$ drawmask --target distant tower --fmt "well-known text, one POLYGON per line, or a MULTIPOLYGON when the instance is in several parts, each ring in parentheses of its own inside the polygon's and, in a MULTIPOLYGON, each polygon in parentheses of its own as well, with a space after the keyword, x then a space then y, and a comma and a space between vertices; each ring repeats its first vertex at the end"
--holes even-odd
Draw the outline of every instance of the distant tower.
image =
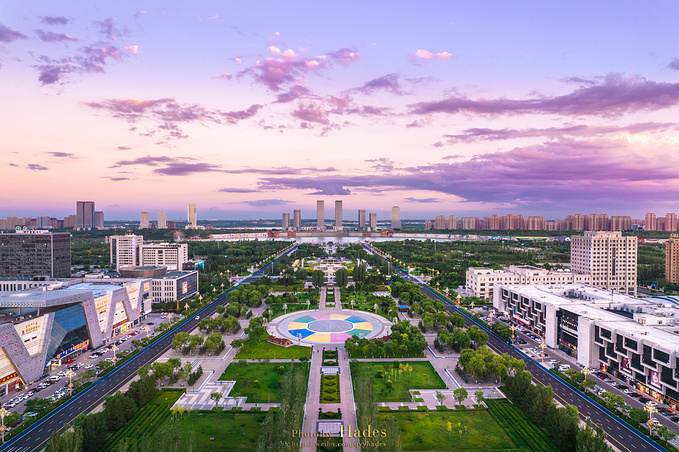
POLYGON ((293 226, 297 231, 301 230, 301 210, 294 210, 293 215, 293 226))
POLYGON ((679 281, 679 235, 675 234, 671 234, 670 238, 666 241, 666 282, 673 284, 677 284, 679 281))
POLYGON ((150 225, 149 217, 149 213, 147 212, 141 212, 140 215, 140 224, 139 229, 148 229, 150 225))
POLYGON ((644 229, 647 231, 654 231, 656 230, 657 222, 657 217, 655 213, 646 213, 645 218, 644 229))
POLYGON ((95 211, 95 227, 98 229, 104 229, 104 212, 102 211, 95 211))
POLYGON ((398 206, 394 206, 392 207, 391 216, 391 228, 394 229, 401 229, 402 225, 401 226, 400 211, 400 207, 398 206))
POLYGON ((335 203, 335 231, 341 231, 343 230, 342 219, 342 201, 340 200, 336 200, 335 203))
POLYGON ((282 216, 282 229, 283 231, 287 231, 290 227, 290 214, 288 213, 283 213, 282 216))
POLYGON ((325 229, 324 220, 324 201, 322 200, 318 200, 317 203, 317 230, 321 231, 325 229))
POLYGON ((78 201, 76 206, 77 222, 77 229, 92 229, 95 224, 95 203, 91 201, 78 201))
POLYGON ((370 218, 370 225, 371 231, 375 231, 377 228, 377 214, 375 213, 370 213, 369 220, 370 218))
POLYGON ((191 228, 196 228, 197 226, 197 209, 196 204, 189 204, 188 207, 188 226, 191 228))
POLYGON ((361 230, 365 230, 366 228, 366 211, 364 210, 359 210, 358 213, 358 229, 361 230))
POLYGON ((167 229, 167 225, 166 214, 165 212, 158 212, 158 229, 167 229))

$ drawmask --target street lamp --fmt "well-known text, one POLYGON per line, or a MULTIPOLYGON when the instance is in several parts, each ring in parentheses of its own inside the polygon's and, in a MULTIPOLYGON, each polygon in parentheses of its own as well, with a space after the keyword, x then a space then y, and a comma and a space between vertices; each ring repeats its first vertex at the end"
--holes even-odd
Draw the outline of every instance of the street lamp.
POLYGON ((73 385, 72 382, 72 377, 76 376, 76 374, 73 370, 69 369, 65 376, 69 378, 69 385, 68 383, 69 391, 69 395, 72 396, 73 385))
POLYGON ((146 326, 145 326, 141 329, 144 330, 146 333, 146 338, 148 338, 149 333, 150 329, 148 325, 146 326))
POLYGON ((115 367, 117 359, 116 352, 118 349, 118 348, 115 344, 112 346, 113 354, 113 363, 114 367, 115 367))
POLYGON ((514 343, 515 335, 516 326, 514 325, 513 324, 510 328, 510 329, 512 333, 512 344, 514 343))
POLYGON ((3 445, 5 441, 4 436, 6 428, 4 424, 4 418, 9 415, 10 415, 10 412, 4 408, 0 408, 0 416, 2 424, 0 426, 0 430, 2 433, 2 437, 3 445))
POLYGON ((644 410, 649 413, 649 428, 651 428, 652 430, 653 425, 650 420, 653 420, 653 414, 657 412, 658 411, 656 407, 650 401, 644 406, 644 410))
POLYGON ((495 316, 494 311, 491 311, 488 316, 489 318, 489 320, 492 327, 492 320, 494 317, 495 316))
POLYGON ((457 298, 457 305, 460 306, 461 301, 462 297, 459 293, 456 298, 457 298))
POLYGON ((545 343, 543 342, 542 341, 539 345, 539 347, 541 350, 542 361, 544 364, 545 350, 547 347, 545 343))
POLYGON ((189 306, 187 302, 184 307, 186 311, 187 310, 188 310, 190 306, 189 306))

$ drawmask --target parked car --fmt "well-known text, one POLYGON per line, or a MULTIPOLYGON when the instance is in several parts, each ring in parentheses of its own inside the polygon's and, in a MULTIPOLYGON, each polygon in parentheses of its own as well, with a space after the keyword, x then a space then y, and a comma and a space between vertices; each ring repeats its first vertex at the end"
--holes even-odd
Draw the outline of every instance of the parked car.
POLYGON ((628 393, 628 396, 634 398, 639 398, 643 397, 639 394, 635 392, 631 391, 632 392, 628 393))
POLYGON ((639 400, 640 403, 645 404, 651 401, 651 400, 645 397, 641 397, 639 400))
POLYGON ((570 365, 566 364, 561 364, 558 369, 563 372, 567 370, 570 370, 570 365))
POLYGON ((671 416, 673 417, 668 418, 672 421, 676 423, 679 423, 679 416, 671 416))

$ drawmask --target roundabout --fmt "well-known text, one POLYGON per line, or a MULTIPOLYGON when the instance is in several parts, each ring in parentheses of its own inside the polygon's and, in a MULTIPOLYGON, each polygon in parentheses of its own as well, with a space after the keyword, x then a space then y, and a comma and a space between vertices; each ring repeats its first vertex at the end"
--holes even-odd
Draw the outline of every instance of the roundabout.
POLYGON ((303 311, 289 314, 281 318, 274 327, 278 334, 289 339, 314 344, 314 343, 323 344, 344 343, 351 336, 370 339, 384 335, 388 327, 392 323, 372 313, 357 311, 338 310, 333 312, 303 311))

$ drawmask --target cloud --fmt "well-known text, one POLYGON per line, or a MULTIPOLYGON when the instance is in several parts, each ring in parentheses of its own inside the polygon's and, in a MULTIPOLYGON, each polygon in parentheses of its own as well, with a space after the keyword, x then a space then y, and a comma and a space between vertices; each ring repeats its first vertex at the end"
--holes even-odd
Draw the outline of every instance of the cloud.
POLYGON ((133 180, 132 178, 122 177, 104 177, 112 181, 120 181, 133 180))
POLYGON ((414 57, 424 60, 433 61, 446 61, 455 58, 454 55, 447 52, 434 53, 430 51, 426 50, 418 49, 414 55, 414 57))
POLYGON ((34 171, 45 171, 50 169, 39 164, 29 164, 28 163, 27 168, 34 171))
POLYGON ((623 77, 619 74, 610 74, 601 81, 589 84, 584 84, 571 93, 552 97, 546 96, 520 100, 500 98, 494 99, 472 99, 460 96, 450 97, 441 101, 421 102, 411 105, 411 112, 418 114, 444 113, 455 114, 459 113, 497 115, 536 114, 570 115, 579 116, 589 115, 607 117, 615 117, 627 113, 658 110, 674 106, 679 102, 679 83, 666 83, 650 81, 640 76, 623 77))
POLYGON ((255 189, 242 188, 228 187, 224 187, 226 188, 219 189, 218 192, 229 193, 255 193, 260 191, 255 189))
POLYGON ((257 113, 263 106, 258 104, 255 104, 250 106, 247 110, 234 111, 226 112, 221 112, 220 115, 226 119, 229 124, 235 124, 241 120, 250 118, 256 115, 257 113))
POLYGON ((229 80, 232 78, 232 74, 228 73, 225 73, 221 74, 216 74, 211 77, 211 78, 216 79, 225 79, 229 80))
POLYGON ((587 137, 610 134, 623 133, 629 133, 658 132, 666 130, 676 124, 672 123, 662 123, 649 122, 645 123, 637 123, 626 126, 605 125, 597 126, 583 124, 570 126, 547 128, 509 129, 501 129, 479 128, 466 129, 463 134, 452 134, 444 135, 448 140, 449 143, 467 143, 477 141, 490 141, 536 137, 548 137, 553 138, 565 136, 572 136, 587 137))
POLYGON ((286 92, 277 95, 275 103, 287 103, 295 100, 301 98, 307 97, 311 94, 310 90, 303 86, 299 85, 294 85, 286 92))
POLYGON ((254 207, 262 207, 289 204, 291 203, 291 201, 279 199, 260 199, 262 200, 242 201, 242 203, 247 204, 254 207))
POLYGON ((438 198, 417 198, 410 197, 403 199, 406 201, 414 203, 438 203, 442 201, 438 198))
POLYGON ((0 42, 10 42, 21 39, 27 39, 27 36, 20 32, 9 28, 1 24, 0 25, 0 42))
POLYGON ((44 16, 42 17, 41 18, 41 22, 45 24, 52 25, 60 25, 67 24, 70 20, 62 16, 44 16))
POLYGON ((116 149, 120 151, 129 150, 133 149, 132 147, 128 146, 118 146, 116 149))
POLYGON ((73 41, 77 41, 77 39, 66 34, 62 33, 54 33, 54 32, 39 30, 39 29, 34 31, 38 34, 39 39, 44 42, 50 42, 73 41))
POLYGON ((400 86, 398 74, 392 73, 367 82, 362 86, 351 90, 367 95, 371 95, 378 91, 388 91, 400 95, 404 94, 400 86))
POLYGON ((131 160, 122 160, 115 163, 108 168, 116 168, 126 166, 137 166, 141 165, 150 166, 157 166, 160 164, 171 163, 179 161, 188 160, 194 160, 190 157, 183 157, 173 158, 165 156, 159 156, 155 157, 151 156, 146 156, 131 160))
POLYGON ((94 24, 99 30, 99 31, 107 40, 111 41, 115 41, 120 37, 124 37, 128 35, 127 29, 124 25, 122 28, 116 26, 116 18, 108 18, 103 21, 95 21, 94 24))
POLYGON ((677 70, 679 70, 679 58, 674 58, 668 65, 667 67, 670 69, 677 70))
POLYGON ((7 165, 14 167, 18 167, 20 166, 14 163, 10 163, 7 165))
POLYGON ((420 128, 431 125, 433 122, 433 118, 432 116, 428 116, 422 119, 418 119, 406 125, 406 128, 420 128))
POLYGON ((63 77, 73 73, 81 74, 88 73, 104 73, 106 67, 110 60, 121 61, 125 54, 118 47, 105 44, 101 45, 95 44, 81 47, 78 54, 62 58, 56 59, 43 55, 38 58, 39 64, 33 66, 39 73, 39 82, 44 86, 58 83, 62 83, 63 77))
POLYGON ((297 109, 292 112, 292 116, 301 120, 325 125, 328 125, 330 122, 328 118, 328 111, 317 105, 313 103, 300 103, 297 109))
POLYGON ((388 172, 394 170, 394 161, 388 158, 379 158, 377 159, 369 159, 364 161, 367 163, 375 163, 371 167, 377 171, 388 172))
POLYGON ((75 154, 63 152, 47 152, 47 154, 49 154, 55 157, 60 158, 77 158, 75 154))
POLYGON ((203 173, 218 172, 222 171, 221 166, 204 163, 195 163, 173 162, 162 168, 155 169, 154 173, 171 176, 184 176, 196 173, 203 173))
POLYGON ((348 65, 357 61, 360 57, 359 53, 347 48, 314 57, 308 57, 298 54, 292 49, 282 50, 273 44, 267 48, 273 55, 273 57, 264 58, 258 61, 253 65, 241 71, 236 75, 240 78, 250 75, 255 82, 263 85, 275 92, 280 91, 286 85, 295 84, 307 74, 319 72, 330 68, 335 64, 348 65))

